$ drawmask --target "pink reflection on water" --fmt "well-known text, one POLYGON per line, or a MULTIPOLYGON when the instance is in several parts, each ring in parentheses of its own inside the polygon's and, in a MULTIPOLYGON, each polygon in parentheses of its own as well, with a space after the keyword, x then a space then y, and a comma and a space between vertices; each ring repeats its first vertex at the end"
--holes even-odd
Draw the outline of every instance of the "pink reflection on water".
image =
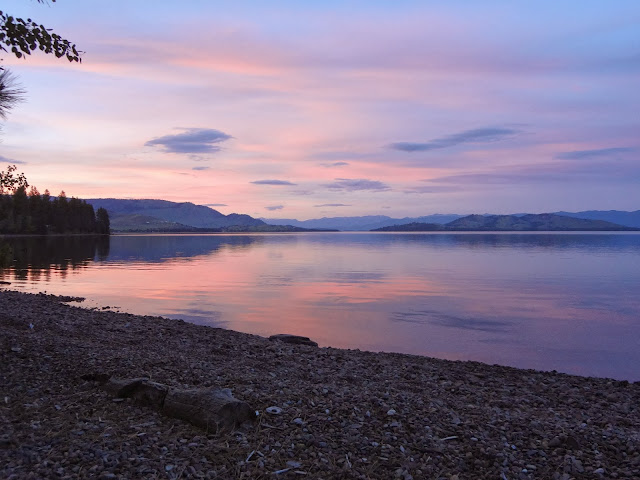
POLYGON ((309 244, 294 237, 280 243, 261 241, 242 248, 224 246, 205 254, 153 261, 89 262, 70 270, 34 270, 22 279, 5 272, 2 279, 12 281, 17 289, 88 297, 87 306, 111 305, 133 313, 170 316, 265 336, 281 332, 308 336, 325 346, 409 353, 461 360, 474 360, 522 367, 633 379, 638 376, 633 366, 615 355, 637 358, 638 338, 635 313, 640 312, 640 300, 628 295, 617 278, 598 277, 597 282, 581 284, 580 276, 569 270, 574 267, 546 251, 525 257, 479 247, 457 251, 429 250, 420 245, 385 245, 375 249, 356 244, 339 245, 309 244), (618 308, 612 290, 625 298, 625 309, 618 308))

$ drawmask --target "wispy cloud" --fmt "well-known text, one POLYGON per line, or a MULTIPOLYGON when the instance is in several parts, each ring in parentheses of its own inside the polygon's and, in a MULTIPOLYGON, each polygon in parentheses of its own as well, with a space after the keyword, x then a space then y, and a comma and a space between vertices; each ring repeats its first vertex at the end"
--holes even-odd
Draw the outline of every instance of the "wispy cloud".
POLYGON ((412 187, 404 191, 404 193, 409 194, 437 194, 455 192, 462 190, 458 187, 452 186, 426 185, 424 186, 420 186, 412 187))
POLYGON ((22 161, 13 159, 0 155, 0 163, 16 164, 26 164, 27 162, 22 161))
POLYGON ((447 148, 463 144, 468 144, 487 143, 499 141, 521 132, 511 128, 499 128, 487 127, 469 130, 443 137, 434 139, 424 143, 412 142, 398 142, 390 144, 389 147, 393 149, 408 152, 421 152, 447 148))
POLYGON ((224 207, 228 206, 227 204, 217 203, 207 203, 202 205, 212 207, 224 207))
POLYGON ((234 138, 229 135, 216 129, 198 128, 188 128, 182 133, 171 135, 167 135, 147 141, 144 146, 161 146, 165 152, 172 153, 214 153, 220 151, 221 147, 216 144, 234 138))
POLYGON ((571 180, 571 174, 564 172, 557 172, 549 171, 545 172, 509 171, 504 172, 476 173, 452 175, 435 178, 431 181, 442 183, 462 185, 479 185, 502 184, 517 184, 550 183, 565 182, 571 180))
POLYGON ((197 167, 192 167, 192 170, 199 171, 201 171, 210 169, 210 167, 208 166, 195 166, 197 167))
POLYGON ((354 191, 386 191, 391 189, 387 184, 376 180, 362 179, 351 179, 337 178, 335 182, 323 185, 331 190, 354 191))
POLYGON ((319 164, 322 166, 328 168, 332 168, 344 166, 348 166, 350 164, 347 162, 341 161, 337 161, 339 162, 325 163, 319 164))
POLYGON ((272 206, 265 206, 264 208, 267 210, 272 211, 281 210, 285 207, 282 205, 276 205, 272 206))
POLYGON ((250 182, 250 183, 258 185, 263 185, 284 186, 290 186, 297 185, 297 184, 287 181, 283 180, 271 179, 266 179, 264 180, 258 180, 250 182))
POLYGON ((581 150, 565 152, 559 154, 554 158, 561 159, 565 159, 576 160, 594 158, 610 157, 622 154, 634 152, 638 149, 634 148, 628 147, 612 147, 614 148, 609 148, 585 150, 581 150))
POLYGON ((352 206, 348 204, 334 203, 328 203, 326 204, 314 205, 314 207, 345 207, 352 206))

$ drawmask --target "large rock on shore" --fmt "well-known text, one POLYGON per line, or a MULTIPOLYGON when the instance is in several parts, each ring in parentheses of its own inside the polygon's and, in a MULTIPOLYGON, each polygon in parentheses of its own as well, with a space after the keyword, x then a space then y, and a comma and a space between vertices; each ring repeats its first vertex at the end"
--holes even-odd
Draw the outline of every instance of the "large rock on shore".
POLYGON ((269 336, 269 340, 274 340, 281 341, 285 343, 311 346, 318 347, 318 344, 307 337, 294 335, 290 334, 277 334, 269 336))

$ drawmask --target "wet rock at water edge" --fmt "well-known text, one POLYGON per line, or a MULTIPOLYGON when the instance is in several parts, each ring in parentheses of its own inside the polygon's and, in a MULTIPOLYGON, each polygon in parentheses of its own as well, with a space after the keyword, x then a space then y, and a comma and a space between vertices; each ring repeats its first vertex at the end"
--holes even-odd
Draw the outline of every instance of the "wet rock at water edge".
POLYGON ((290 334, 276 334, 269 337, 270 340, 276 340, 281 341, 285 343, 301 345, 306 345, 316 347, 318 347, 318 344, 307 337, 294 335, 290 334))

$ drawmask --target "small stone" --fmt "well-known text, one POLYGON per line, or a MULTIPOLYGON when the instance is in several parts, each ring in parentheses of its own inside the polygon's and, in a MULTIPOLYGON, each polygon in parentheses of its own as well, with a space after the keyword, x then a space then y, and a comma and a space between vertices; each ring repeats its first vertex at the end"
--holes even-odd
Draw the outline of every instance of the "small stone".
POLYGON ((299 418, 295 418, 292 422, 297 425, 301 426, 305 423, 304 422, 301 418, 297 417, 299 418))
POLYGON ((575 450, 579 449, 580 445, 578 441, 575 437, 571 436, 568 436, 565 441, 564 443, 566 448, 568 449, 575 450))
POLYGON ((273 415, 278 415, 282 413, 282 409, 276 406, 269 406, 271 407, 267 407, 265 411, 270 414, 273 415))
POLYGON ((392 409, 390 409, 387 411, 387 415, 390 416, 392 416, 396 414, 396 410, 392 409))
POLYGON ((556 436, 548 442, 548 446, 551 448, 555 448, 560 446, 562 443, 562 439, 561 441, 560 437, 556 436))

